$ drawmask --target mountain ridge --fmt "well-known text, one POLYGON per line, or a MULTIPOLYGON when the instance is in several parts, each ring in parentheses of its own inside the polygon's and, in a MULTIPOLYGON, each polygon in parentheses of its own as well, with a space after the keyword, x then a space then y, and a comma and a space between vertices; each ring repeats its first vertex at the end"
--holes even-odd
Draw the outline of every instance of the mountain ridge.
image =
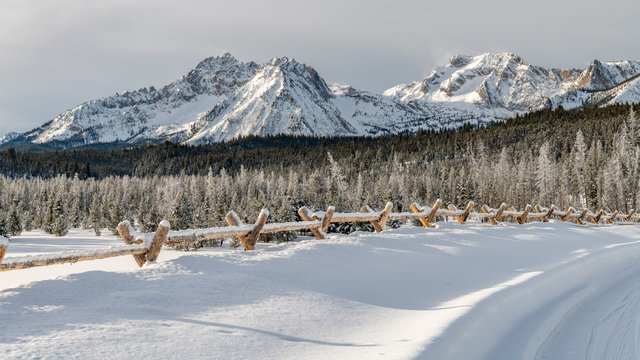
POLYGON ((430 129, 454 128, 468 123, 475 125, 502 121, 522 113, 561 106, 566 109, 640 101, 640 61, 593 61, 584 69, 545 68, 529 64, 514 53, 487 53, 475 56, 457 55, 451 57, 446 65, 437 67, 422 80, 394 86, 380 94, 356 89, 348 85, 328 84, 314 68, 287 57, 276 57, 265 63, 242 62, 226 52, 220 56, 206 58, 181 78, 158 89, 152 86, 88 101, 65 111, 39 127, 21 134, 8 134, 0 139, 0 145, 29 144, 62 148, 101 143, 139 143, 169 141, 188 144, 210 143, 251 135, 270 135, 281 134, 323 136, 340 135, 379 135, 430 129))

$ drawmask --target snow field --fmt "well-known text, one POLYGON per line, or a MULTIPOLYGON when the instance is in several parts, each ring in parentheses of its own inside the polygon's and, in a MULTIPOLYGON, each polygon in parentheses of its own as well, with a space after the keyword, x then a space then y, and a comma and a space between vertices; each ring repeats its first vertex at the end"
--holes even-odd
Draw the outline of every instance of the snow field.
MULTIPOLYGON (((156 263, 149 263, 139 270, 131 256, 0 273, 0 358, 260 358, 264 359, 311 358, 425 358, 429 359, 530 358, 538 354, 554 358, 571 348, 553 345, 563 326, 570 326, 564 315, 581 309, 574 304, 589 304, 589 294, 602 294, 601 288, 640 271, 635 261, 640 255, 638 226, 579 226, 563 223, 489 226, 470 222, 463 226, 441 222, 436 229, 405 227, 377 233, 332 234, 329 240, 305 239, 287 244, 258 244, 254 252, 217 248, 183 253, 164 248, 156 263)), ((34 255, 40 252, 65 251, 122 244, 122 240, 111 236, 96 237, 76 231, 64 238, 50 238, 36 232, 12 239, 6 256, 34 255)))

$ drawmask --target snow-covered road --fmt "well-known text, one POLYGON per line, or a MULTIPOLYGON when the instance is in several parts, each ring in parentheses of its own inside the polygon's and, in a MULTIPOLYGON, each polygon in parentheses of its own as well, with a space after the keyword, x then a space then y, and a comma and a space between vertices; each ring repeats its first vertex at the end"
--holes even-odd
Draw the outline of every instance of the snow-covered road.
POLYGON ((640 266, 634 266, 633 270, 613 283, 602 284, 595 288, 588 288, 577 296, 578 302, 565 311, 560 321, 541 345, 535 355, 535 359, 556 359, 558 354, 563 354, 563 359, 608 359, 612 360, 633 359, 640 359, 640 352, 638 339, 640 335, 640 266))
MULTIPOLYGON (((562 223, 492 226, 470 223, 464 226, 443 223, 436 229, 406 227, 377 233, 340 234, 323 241, 305 240, 284 244, 260 244, 254 253, 222 248, 186 253, 163 249, 158 262, 139 269, 131 257, 125 257, 0 273, 0 358, 217 358, 254 359, 347 358, 508 359, 637 358, 640 273, 640 226, 578 226, 562 223)), ((63 239, 47 238, 40 234, 28 234, 12 242, 7 257, 55 249, 61 251, 121 243, 113 237, 94 238, 79 234, 63 239)))

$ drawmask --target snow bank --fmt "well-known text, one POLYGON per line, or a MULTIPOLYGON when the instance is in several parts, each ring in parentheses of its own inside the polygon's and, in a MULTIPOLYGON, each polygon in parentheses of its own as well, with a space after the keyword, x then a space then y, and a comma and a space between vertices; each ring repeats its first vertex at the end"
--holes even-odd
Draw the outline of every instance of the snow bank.
POLYGON ((9 246, 9 242, 8 239, 2 236, 0 236, 0 247, 1 247, 7 248, 9 246))

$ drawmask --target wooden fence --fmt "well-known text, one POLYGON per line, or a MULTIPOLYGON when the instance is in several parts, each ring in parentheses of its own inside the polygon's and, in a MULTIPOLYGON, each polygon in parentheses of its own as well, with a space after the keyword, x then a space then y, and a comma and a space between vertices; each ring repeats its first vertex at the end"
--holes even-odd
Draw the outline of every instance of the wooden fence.
POLYGON ((586 209, 578 211, 572 207, 565 211, 561 211, 552 205, 548 208, 539 205, 533 206, 527 204, 521 212, 503 203, 497 208, 491 208, 486 205, 480 207, 480 211, 473 211, 475 203, 470 201, 464 209, 458 209, 451 203, 446 209, 442 208, 442 200, 438 199, 431 207, 414 203, 410 205, 411 212, 392 212, 393 204, 389 201, 382 211, 376 211, 365 205, 360 212, 340 213, 335 212, 335 207, 329 206, 326 211, 314 212, 306 207, 299 208, 298 213, 303 221, 280 223, 266 223, 270 212, 266 209, 261 210, 255 223, 246 225, 233 210, 226 215, 226 220, 229 226, 177 231, 170 231, 170 223, 165 220, 160 223, 155 233, 138 233, 128 221, 121 222, 117 229, 125 244, 98 250, 78 251, 30 256, 3 258, 9 243, 5 238, 0 236, 0 271, 4 271, 80 261, 106 258, 124 255, 132 255, 140 268, 148 261, 155 261, 164 245, 190 244, 215 239, 237 237, 245 250, 253 250, 260 234, 267 233, 300 230, 309 230, 317 240, 326 238, 330 223, 359 222, 369 222, 376 232, 381 232, 389 220, 400 220, 417 219, 425 228, 433 228, 438 218, 453 218, 462 225, 470 218, 484 219, 494 226, 504 221, 510 221, 522 224, 535 219, 546 222, 554 217, 564 222, 571 220, 580 225, 588 223, 640 222, 640 216, 633 211, 627 214, 616 211, 609 213, 602 211, 594 213, 586 209))

